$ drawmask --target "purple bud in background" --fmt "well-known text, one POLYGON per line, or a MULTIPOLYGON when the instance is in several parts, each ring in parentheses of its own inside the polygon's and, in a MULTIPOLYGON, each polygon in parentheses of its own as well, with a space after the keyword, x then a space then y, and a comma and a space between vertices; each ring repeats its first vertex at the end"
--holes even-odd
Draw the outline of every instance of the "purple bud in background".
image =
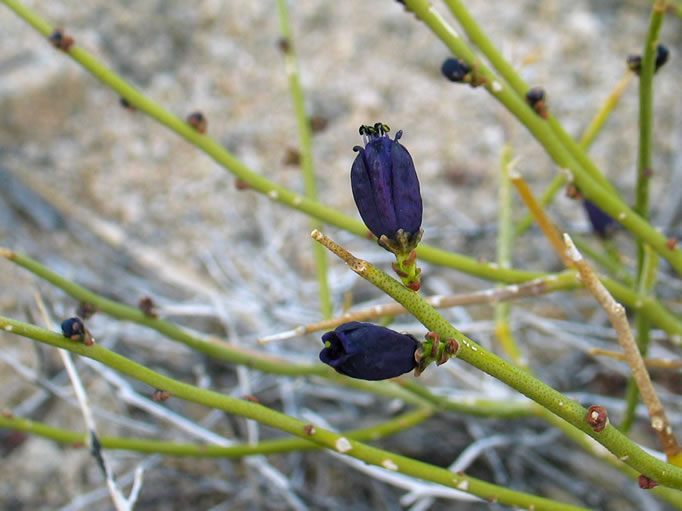
POLYGON ((443 63, 441 69, 442 74, 449 80, 455 82, 464 82, 465 78, 471 71, 471 69, 466 62, 457 58, 448 58, 443 63))
POLYGON ((322 340, 325 345, 319 356, 322 362, 331 366, 339 373, 354 378, 368 380, 382 380, 396 377, 411 371, 416 367, 415 352, 420 343, 410 335, 402 334, 387 328, 368 323, 350 322, 337 327, 334 331, 327 332, 322 336, 322 340))
MULTIPOLYGON (((657 72, 667 61, 669 57, 669 50, 663 44, 658 44, 656 50, 656 54, 654 68, 654 72, 657 72)), ((637 54, 633 55, 629 55, 626 61, 628 68, 639 75, 641 72, 641 68, 642 56, 637 54)))
POLYGON ((378 123, 373 126, 361 126, 360 132, 365 138, 365 147, 354 147, 358 154, 351 168, 351 181, 353 197, 363 221, 372 233, 379 239, 383 234, 390 240, 395 240, 400 229, 409 237, 418 233, 421 227, 423 207, 420 192, 420 186, 412 159, 405 147, 398 142, 402 134, 400 130, 392 140, 386 133, 389 127, 378 123))
POLYGON ((61 328, 63 336, 70 339, 79 338, 84 335, 86 330, 82 320, 77 317, 73 317, 63 321, 61 324, 61 328))
POLYGON ((614 233, 618 226, 618 224, 612 217, 607 214, 592 202, 586 199, 582 202, 594 232, 603 239, 609 238, 614 233))

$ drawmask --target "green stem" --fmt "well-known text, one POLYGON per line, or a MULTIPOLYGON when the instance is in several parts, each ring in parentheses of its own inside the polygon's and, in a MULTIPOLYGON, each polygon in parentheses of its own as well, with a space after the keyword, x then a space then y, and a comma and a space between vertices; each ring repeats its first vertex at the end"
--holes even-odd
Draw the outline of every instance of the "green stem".
MULTIPOLYGON (((447 6, 460 23, 472 43, 478 47, 492 65, 520 98, 524 98, 530 88, 501 54, 488 38, 460 0, 444 0, 447 6)), ((567 134, 560 123, 550 114, 547 121, 554 134, 568 150, 575 159, 589 174, 600 185, 611 192, 614 196, 618 196, 617 192, 600 171, 588 157, 582 147, 577 144, 571 136, 567 134)))
POLYGON ((429 331, 436 332, 442 340, 453 339, 460 345, 456 357, 474 366, 510 386, 595 439, 617 457, 624 460, 627 464, 661 484, 682 490, 682 469, 661 461, 645 452, 610 424, 601 432, 594 432, 585 419, 587 410, 575 402, 538 380, 525 370, 518 368, 480 346, 448 323, 422 296, 408 289, 399 282, 367 262, 356 258, 344 249, 319 233, 313 233, 313 237, 325 245, 345 261, 351 269, 393 298, 415 316, 429 331))
MULTIPOLYGON (((154 329, 171 338, 214 357, 267 372, 295 375, 312 374, 323 376, 337 374, 320 364, 283 367, 282 360, 221 342, 200 339, 189 334, 178 327, 163 320, 148 317, 138 309, 110 300, 82 287, 59 275, 32 259, 19 253, 9 251, 0 247, 0 256, 4 257, 63 290, 74 298, 97 306, 101 311, 118 318, 135 322, 154 329)), ((682 322, 653 297, 644 297, 639 295, 632 289, 606 277, 602 277, 601 281, 617 300, 633 310, 641 310, 652 322, 672 336, 682 336, 682 322)), ((500 280, 510 283, 525 282, 542 277, 547 292, 576 289, 582 286, 573 270, 549 275, 533 272, 497 268, 484 263, 477 263, 505 272, 500 280)))
MULTIPOLYGON (((512 203, 511 182, 509 178, 509 166, 512 160, 512 151, 509 144, 505 144, 502 150, 498 190, 498 227, 497 250, 497 264, 502 268, 507 268, 511 266, 511 251, 514 238, 514 231, 512 223, 512 203)), ((511 329, 509 319, 511 303, 504 301, 494 305, 495 329, 496 335, 502 348, 510 360, 517 366, 526 367, 522 355, 511 329)))
POLYGON ((398 379, 399 384, 422 399, 422 403, 427 403, 439 410, 486 418, 502 418, 507 419, 534 416, 538 416, 540 408, 533 401, 517 400, 503 400, 472 399, 471 397, 457 398, 433 394, 425 387, 417 383, 412 379, 398 379))
MULTIPOLYGON (((575 427, 544 409, 538 407, 540 411, 539 415, 550 424, 560 430, 563 434, 574 442, 591 455, 617 469, 628 476, 636 481, 640 473, 623 463, 607 451, 600 449, 595 449, 594 441, 575 427)), ((682 510, 682 494, 677 490, 661 486, 657 486, 651 490, 653 494, 671 504, 677 509, 682 510)))
POLYGON ((491 70, 482 64, 476 55, 426 0, 405 0, 408 6, 456 56, 462 59, 476 71, 479 78, 485 79, 485 89, 517 118, 541 144, 547 153, 559 167, 568 169, 586 199, 590 199, 643 242, 650 244, 654 250, 669 262, 678 273, 682 274, 682 250, 678 247, 671 250, 667 245, 667 239, 647 222, 630 209, 613 191, 612 187, 604 182, 604 178, 591 171, 591 166, 584 167, 567 148, 565 144, 572 146, 575 141, 559 139, 552 129, 547 129, 547 122, 541 118, 510 88, 504 85, 500 78, 494 75, 491 70))
MULTIPOLYGON (((655 253, 645 244, 644 247, 642 272, 638 284, 638 293, 643 296, 651 295, 656 282, 657 269, 659 260, 655 253)), ((620 427, 623 432, 627 434, 630 430, 634 422, 636 407, 639 401, 639 390, 633 377, 630 377, 627 383, 625 395, 626 406, 620 427)), ((636 313, 634 319, 637 336, 636 338, 639 350, 643 357, 647 355, 650 339, 650 323, 648 318, 644 314, 636 313)))
POLYGON ((653 111, 653 82, 658 39, 665 12, 665 1, 657 0, 652 9, 650 23, 642 57, 639 84, 639 142, 638 165, 636 180, 636 194, 634 211, 643 218, 648 218, 649 173, 652 166, 653 111))
MULTIPOLYGON (((312 147, 312 138, 310 122, 305 110, 304 95, 299 79, 298 66, 293 43, 293 37, 286 0, 278 0, 277 2, 281 34, 284 42, 283 49, 286 70, 298 128, 300 156, 300 162, 304 186, 304 193, 307 198, 317 202, 318 198, 316 179, 313 162, 312 147)), ((321 309, 323 319, 329 319, 332 315, 332 304, 328 280, 328 268, 327 255, 324 248, 313 242, 313 251, 317 276, 321 309)), ((319 228, 321 224, 317 221, 311 218, 311 229, 319 228)))
MULTIPOLYGON (((200 444, 181 444, 144 438, 127 438, 103 436, 98 438, 105 449, 124 450, 171 456, 212 458, 217 457, 231 459, 260 454, 267 455, 297 451, 319 449, 321 446, 301 438, 290 438, 267 440, 254 444, 244 444, 229 446, 223 446, 200 444)), ((406 413, 378 425, 340 433, 349 438, 360 441, 373 440, 389 436, 416 426, 433 415, 433 408, 422 408, 406 413)), ((36 421, 14 417, 7 417, 0 415, 0 427, 37 435, 62 443, 86 446, 87 434, 58 428, 36 421)))
MULTIPOLYGON (((656 0, 653 6, 641 63, 639 95, 639 139, 638 162, 636 179, 634 211, 646 220, 649 216, 649 181, 651 176, 652 156, 653 121, 653 82, 658 39, 665 11, 665 1, 656 0)), ((648 278, 651 274, 651 264, 652 256, 651 252, 642 241, 638 239, 637 246, 637 277, 636 288, 640 294, 648 294, 650 289, 647 285, 648 278)), ((634 421, 635 408, 639 399, 639 392, 631 376, 626 389, 626 408, 622 423, 623 431, 628 432, 634 421)), ((647 318, 637 311, 634 318, 637 335, 637 340, 641 353, 645 355, 648 347, 650 336, 650 324, 647 318)))
MULTIPOLYGON (((228 413, 254 420, 260 423, 289 433, 324 447, 363 461, 421 479, 430 481, 467 492, 485 499, 495 500, 501 504, 520 507, 525 509, 575 511, 585 509, 501 487, 461 474, 455 474, 445 469, 376 448, 275 411, 264 406, 183 383, 155 372, 139 364, 95 344, 90 346, 68 340, 60 335, 26 323, 6 318, 0 316, 0 329, 91 358, 155 388, 159 388, 170 392, 174 397, 224 411, 228 413)), ((677 474, 671 469, 671 477, 674 481, 677 474)))
MULTIPOLYGON (((613 110, 618 103, 627 85, 632 77, 632 73, 628 72, 623 79, 620 80, 596 113, 583 133, 579 143, 580 147, 586 152, 604 125, 613 110)), ((566 176, 560 173, 555 176, 541 196, 539 201, 542 206, 546 206, 551 203, 556 194, 561 190, 566 181, 566 176)), ((520 236, 533 224, 534 220, 531 214, 527 213, 517 225, 516 236, 520 236)))
MULTIPOLYGON (((76 46, 68 53, 72 58, 104 83, 124 97, 134 106, 157 120, 206 153, 222 166, 247 183, 254 189, 287 206, 364 238, 367 233, 367 228, 362 222, 352 219, 333 209, 295 193, 275 184, 249 169, 230 154, 219 144, 206 135, 201 135, 183 121, 169 113, 137 91, 83 50, 76 46)), ((451 268, 490 280, 512 283, 530 280, 543 275, 542 273, 510 269, 502 269, 488 263, 481 263, 475 259, 422 244, 416 249, 419 259, 434 264, 451 268)), ((15 0, 0 0, 45 36, 53 30, 44 20, 15 0)), ((440 28, 447 33, 451 29, 444 25, 440 28)), ((527 108, 525 104, 520 104, 522 108, 527 108)))

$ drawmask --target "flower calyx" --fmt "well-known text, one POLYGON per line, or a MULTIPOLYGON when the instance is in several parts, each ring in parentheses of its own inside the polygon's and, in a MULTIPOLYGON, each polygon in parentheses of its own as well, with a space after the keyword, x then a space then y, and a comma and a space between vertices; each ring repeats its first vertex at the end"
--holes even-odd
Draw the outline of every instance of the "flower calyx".
POLYGON ((415 357, 417 364, 414 374, 418 376, 433 362, 440 366, 452 358, 456 357, 459 350, 459 343, 453 338, 442 340, 438 332, 427 332, 425 336, 426 341, 422 343, 415 353, 415 357))

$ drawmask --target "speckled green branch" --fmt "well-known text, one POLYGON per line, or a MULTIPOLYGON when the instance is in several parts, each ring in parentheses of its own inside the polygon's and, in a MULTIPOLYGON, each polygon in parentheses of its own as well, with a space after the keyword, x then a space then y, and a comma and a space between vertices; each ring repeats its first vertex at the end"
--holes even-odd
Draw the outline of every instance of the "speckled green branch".
MULTIPOLYGON (((76 299, 95 305, 103 312, 115 317, 135 322, 156 330, 168 337, 214 357, 275 374, 316 374, 322 376, 326 374, 337 374, 324 369, 322 365, 294 365, 291 369, 283 367, 280 360, 263 355, 263 360, 257 360, 261 355, 215 340, 204 340, 191 335, 175 325, 160 319, 151 318, 143 314, 139 309, 107 299, 57 274, 36 261, 24 255, 0 247, 0 256, 26 269, 34 274, 58 287, 76 299), (235 351, 230 351, 231 346, 235 351)), ((601 281, 618 301, 631 308, 640 310, 657 326, 672 336, 676 344, 682 343, 682 322, 653 297, 642 298, 636 292, 612 279, 602 277, 601 281)), ((509 282, 525 282, 541 277, 548 292, 575 289, 582 285, 576 278, 576 272, 567 271, 552 275, 512 270, 525 278, 514 279, 509 282)))
MULTIPOLYGON (((215 458, 238 458, 255 455, 266 455, 307 450, 319 449, 321 446, 301 438, 287 438, 267 440, 254 444, 244 444, 229 446, 198 444, 183 444, 146 438, 133 438, 102 436, 98 438, 105 449, 125 450, 170 456, 215 458)), ((0 415, 0 427, 12 430, 38 435, 61 443, 72 444, 76 447, 86 447, 87 433, 57 428, 41 422, 17 417, 0 415)), ((349 438, 360 441, 374 440, 386 437, 414 427, 433 415, 433 408, 422 408, 402 414, 390 420, 374 426, 340 433, 349 438)))
MULTIPOLYGON (((457 19, 473 44, 478 47, 492 65, 517 94, 520 98, 524 98, 530 88, 497 49, 477 23, 460 0, 445 0, 446 5, 457 19)), ((564 130, 562 126, 550 112, 546 122, 556 136, 576 160, 590 175, 598 183, 617 196, 617 192, 601 172, 587 156, 583 148, 564 130)))
POLYGON ((96 344, 89 346, 68 340, 56 333, 16 320, 0 317, 0 329, 84 356, 100 362, 153 388, 158 388, 170 392, 174 397, 224 411, 231 414, 250 419, 312 442, 320 446, 383 468, 421 479, 430 481, 473 494, 485 499, 525 509, 553 511, 576 511, 586 509, 507 489, 461 474, 456 474, 442 468, 369 446, 358 441, 291 417, 258 404, 232 397, 184 383, 162 375, 96 344))
POLYGON ((456 357, 474 366, 515 389, 593 438, 617 457, 636 470, 661 484, 682 490, 682 469, 663 462, 645 452, 613 426, 608 424, 601 432, 594 432, 586 421, 587 410, 572 400, 543 383, 524 370, 516 367, 480 346, 448 323, 423 297, 407 288, 366 261, 357 258, 318 231, 314 231, 312 236, 347 263, 352 270, 392 297, 406 308, 430 331, 436 332, 442 339, 454 339, 460 345, 456 357))
POLYGON ((648 218, 649 190, 649 181, 651 176, 652 158, 653 123, 653 83, 658 40, 666 8, 666 1, 656 0, 652 9, 649 27, 643 51, 639 81, 639 138, 638 161, 636 184, 635 205, 633 209, 643 218, 648 218))
MULTIPOLYGON (((649 182, 652 174, 653 108, 653 86, 658 40, 666 8, 666 1, 656 0, 652 8, 651 16, 641 62, 639 85, 639 141, 634 210, 643 218, 649 219, 649 182)), ((643 295, 649 294, 654 287, 656 273, 653 261, 658 265, 658 260, 648 247, 639 240, 637 246, 637 281, 634 288, 643 295)), ((634 410, 638 401, 639 393, 631 376, 626 391, 626 410, 622 423, 624 431, 629 431, 634 419, 634 410)), ((634 319, 639 349, 642 355, 646 355, 650 337, 650 324, 647 318, 636 311, 634 319)))
MULTIPOLYGON (((341 213, 334 209, 311 200, 276 184, 249 169, 209 136, 198 133, 185 122, 164 109, 139 92, 81 48, 76 46, 68 52, 72 58, 97 78, 125 98, 139 110, 146 113, 203 151, 223 167, 247 183, 252 188, 285 205, 330 224, 362 237, 366 236, 368 230, 364 224, 341 213)), ((419 259, 434 264, 451 268, 489 280, 510 283, 524 282, 542 276, 544 273, 501 268, 493 264, 481 262, 470 257, 436 248, 421 243, 417 250, 419 259)), ((42 34, 49 35, 53 29, 45 20, 15 0, 0 0, 42 34)), ((624 299, 618 298, 622 302, 629 305, 624 299)))
MULTIPOLYGON (((113 450, 122 450, 169 456, 234 459, 259 454, 268 455, 307 450, 319 449, 320 446, 300 438, 287 438, 262 441, 254 445, 244 444, 229 446, 222 446, 202 444, 186 444, 142 438, 99 436, 103 448, 113 450)), ((0 415, 0 428, 37 435, 64 444, 71 444, 74 448, 85 447, 86 434, 51 426, 42 422, 11 416, 0 415)), ((433 410, 425 407, 401 415, 378 425, 341 433, 346 437, 360 441, 374 440, 395 434, 417 425, 433 415, 433 410)), ((569 424, 542 409, 545 413, 543 417, 584 449, 631 477, 636 478, 638 473, 617 460, 605 450, 595 450, 593 442, 581 432, 569 424)), ((652 490, 655 495, 682 510, 682 495, 676 490, 659 486, 652 490)))
MULTIPOLYGON (((592 119, 580 139, 579 144, 583 151, 587 151, 594 140, 603 127, 615 106, 617 105, 633 75, 632 71, 628 71, 623 78, 621 78, 592 119)), ((539 202, 543 207, 551 203, 554 197, 564 185, 566 181, 566 176, 559 172, 551 181, 540 197, 539 202)), ((528 212, 517 225, 516 234, 518 236, 522 235, 533 223, 533 216, 528 212)))
MULTIPOLYGON (((218 359, 237 365, 243 365, 263 372, 288 376, 317 376, 325 378, 334 384, 359 390, 392 399, 399 399, 406 403, 417 406, 423 405, 423 399, 415 395, 413 388, 406 392, 396 381, 373 382, 349 378, 339 374, 325 364, 294 364, 287 360, 226 342, 213 337, 203 338, 191 334, 179 326, 159 318, 151 318, 138 309, 103 297, 70 281, 46 268, 35 261, 20 254, 7 251, 0 247, 0 257, 4 256, 61 289, 76 299, 94 306, 101 312, 121 320, 130 321, 155 330, 170 339, 181 343, 192 349, 218 359)), ((469 400, 465 402, 452 401, 445 406, 441 403, 438 409, 486 417, 517 417, 528 414, 528 407, 521 403, 507 404, 503 402, 490 400, 469 400)))
POLYGON ((654 250, 667 260, 678 273, 682 275, 682 250, 678 247, 670 249, 664 236, 633 211, 613 192, 612 187, 606 185, 592 175, 574 156, 566 147, 567 140, 563 141, 558 138, 547 122, 538 115, 508 86, 485 65, 454 30, 430 4, 427 0, 404 0, 408 6, 458 58, 462 59, 475 70, 479 79, 485 79, 484 88, 516 117, 540 143, 548 154, 559 167, 569 170, 575 182, 585 197, 597 204, 641 241, 650 244, 654 250))
MULTIPOLYGON (((299 81, 298 66, 293 43, 293 35, 290 24, 287 4, 286 0, 278 0, 277 4, 282 40, 280 48, 284 56, 285 66, 296 117, 299 138, 300 158, 300 163, 303 179, 305 196, 314 201, 318 201, 316 178, 313 163, 311 126, 305 108, 303 91, 299 81)), ((326 250, 313 242, 313 250, 318 283, 321 310, 323 319, 329 319, 332 314, 332 305, 328 281, 328 267, 326 250)), ((311 229, 318 228, 320 223, 311 218, 311 229)))
MULTIPOLYGON (((591 455, 617 469, 632 479, 636 480, 640 473, 626 465, 616 458, 608 451, 596 443, 582 432, 570 424, 546 410, 542 409, 541 417, 550 424, 560 430, 563 434, 574 442, 591 455)), ((669 503, 677 509, 682 510, 682 493, 678 490, 665 487, 659 486, 650 490, 653 494, 669 503)))

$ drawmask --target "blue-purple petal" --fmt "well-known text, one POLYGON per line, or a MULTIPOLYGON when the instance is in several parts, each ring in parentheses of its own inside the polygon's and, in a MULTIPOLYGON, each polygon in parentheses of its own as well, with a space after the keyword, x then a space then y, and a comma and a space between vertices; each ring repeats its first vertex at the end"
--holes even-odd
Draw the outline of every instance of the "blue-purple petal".
POLYGON ((372 233, 379 238, 383 235, 390 239, 395 239, 397 231, 401 229, 407 233, 413 234, 419 231, 421 227, 423 207, 420 192, 419 183, 412 159, 408 151, 398 141, 384 135, 371 138, 364 149, 360 149, 351 169, 351 185, 354 199, 363 220, 372 233))
POLYGON ((419 183, 411 156, 404 146, 396 141, 392 141, 391 157, 393 172, 393 202, 396 212, 396 217, 400 219, 398 227, 409 233, 416 233, 421 228, 423 208, 419 183))
POLYGON ((417 366, 413 355, 419 344, 413 337, 382 327, 367 323, 351 322, 340 326, 334 331, 325 333, 322 337, 322 342, 330 345, 323 348, 320 354, 320 360, 334 368, 338 373, 355 378, 369 380, 382 380, 396 377, 412 370, 417 366))
POLYGON ((586 199, 582 202, 594 232, 599 236, 603 238, 608 238, 614 233, 618 226, 618 223, 610 216, 592 202, 586 199))

